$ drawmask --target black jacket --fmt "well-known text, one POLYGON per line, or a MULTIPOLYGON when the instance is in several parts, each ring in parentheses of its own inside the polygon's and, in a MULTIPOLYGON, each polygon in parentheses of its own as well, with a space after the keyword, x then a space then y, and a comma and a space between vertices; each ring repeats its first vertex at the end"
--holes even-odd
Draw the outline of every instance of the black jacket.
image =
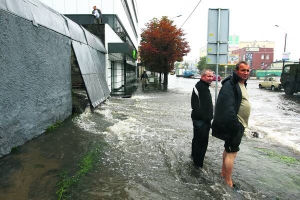
POLYGON ((191 98, 191 105, 192 109, 191 118, 194 120, 202 120, 210 123, 213 118, 213 107, 211 94, 209 88, 209 84, 201 80, 199 81, 198 81, 193 89, 192 95, 191 98))
POLYGON ((141 80, 144 78, 148 78, 148 75, 145 73, 144 72, 141 76, 141 80))
MULTIPOLYGON (((237 116, 241 102, 242 98, 242 93, 238 83, 240 79, 238 75, 234 71, 233 76, 228 77, 222 81, 222 87, 220 90, 215 108, 215 113, 213 121, 212 126, 213 135, 218 132, 223 134, 230 135, 237 135, 240 129, 240 123, 237 116)), ((246 87, 246 82, 245 85, 246 87)))

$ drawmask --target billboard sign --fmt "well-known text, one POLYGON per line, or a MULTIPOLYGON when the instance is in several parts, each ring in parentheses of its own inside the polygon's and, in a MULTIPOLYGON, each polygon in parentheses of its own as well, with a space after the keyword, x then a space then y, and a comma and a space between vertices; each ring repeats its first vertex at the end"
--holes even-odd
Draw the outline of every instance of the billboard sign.
POLYGON ((234 50, 239 48, 239 36, 235 35, 230 35, 229 37, 228 46, 229 44, 229 49, 230 49, 234 50))
POLYGON ((234 65, 238 63, 239 61, 239 54, 229 54, 228 57, 228 65, 234 65))

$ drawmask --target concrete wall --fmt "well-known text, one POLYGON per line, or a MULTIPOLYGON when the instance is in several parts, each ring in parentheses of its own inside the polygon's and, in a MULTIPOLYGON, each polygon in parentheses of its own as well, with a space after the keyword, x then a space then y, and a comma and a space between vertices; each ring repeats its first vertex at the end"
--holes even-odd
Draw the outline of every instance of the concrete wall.
POLYGON ((21 18, 0 9, 0 28, 1 32, 0 37, 0 112, 0 157, 11 152, 12 148, 23 144, 27 141, 43 133, 47 127, 70 116, 72 111, 70 58, 71 52, 70 38, 40 26, 34 26, 31 21, 21 18))

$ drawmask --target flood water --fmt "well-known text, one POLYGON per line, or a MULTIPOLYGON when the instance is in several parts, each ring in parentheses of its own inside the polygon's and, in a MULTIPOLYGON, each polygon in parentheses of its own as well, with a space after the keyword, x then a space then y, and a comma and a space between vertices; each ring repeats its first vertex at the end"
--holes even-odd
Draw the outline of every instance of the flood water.
MULTIPOLYGON (((169 84, 167 89, 153 84, 144 92, 139 89, 131 98, 119 98, 113 97, 100 107, 92 111, 88 109, 78 117, 68 120, 56 130, 45 134, 27 143, 11 154, 0 159, 0 199, 6 200, 13 199, 59 199, 55 193, 57 189, 56 185, 59 180, 58 174, 63 170, 73 171, 82 156, 91 149, 95 147, 100 147, 97 156, 97 161, 93 169, 78 182, 68 195, 68 199, 150 199, 282 199, 299 199, 300 193, 300 126, 299 112, 300 95, 286 96, 283 91, 272 91, 258 89, 258 80, 248 80, 248 89, 252 110, 249 124, 234 166, 233 181, 239 186, 239 190, 235 191, 227 187, 219 174, 222 162, 223 142, 212 137, 210 139, 203 170, 194 168, 190 156, 191 152, 192 128, 190 101, 191 92, 193 87, 198 80, 173 76, 169 76, 169 84), (258 133, 258 138, 252 136, 254 132, 258 133)), ((215 85, 211 85, 211 95, 215 98, 215 85)))

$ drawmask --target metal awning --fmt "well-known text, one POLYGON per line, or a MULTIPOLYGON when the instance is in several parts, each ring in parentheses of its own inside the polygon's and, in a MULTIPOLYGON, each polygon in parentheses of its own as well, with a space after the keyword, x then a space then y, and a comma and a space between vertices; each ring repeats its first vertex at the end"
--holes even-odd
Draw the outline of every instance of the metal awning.
POLYGON ((88 95, 90 101, 92 106, 95 107, 97 106, 106 99, 109 95, 108 91, 107 93, 108 87, 105 79, 104 72, 100 69, 101 64, 100 59, 94 59, 96 58, 95 54, 97 54, 96 50, 95 50, 87 45, 80 43, 76 41, 72 41, 72 45, 77 59, 82 76, 85 84, 88 95))
POLYGON ((115 56, 120 57, 116 54, 124 54, 135 60, 136 60, 136 50, 131 46, 130 45, 130 44, 126 42, 121 42, 123 43, 108 43, 108 53, 111 54, 115 54, 115 56))

